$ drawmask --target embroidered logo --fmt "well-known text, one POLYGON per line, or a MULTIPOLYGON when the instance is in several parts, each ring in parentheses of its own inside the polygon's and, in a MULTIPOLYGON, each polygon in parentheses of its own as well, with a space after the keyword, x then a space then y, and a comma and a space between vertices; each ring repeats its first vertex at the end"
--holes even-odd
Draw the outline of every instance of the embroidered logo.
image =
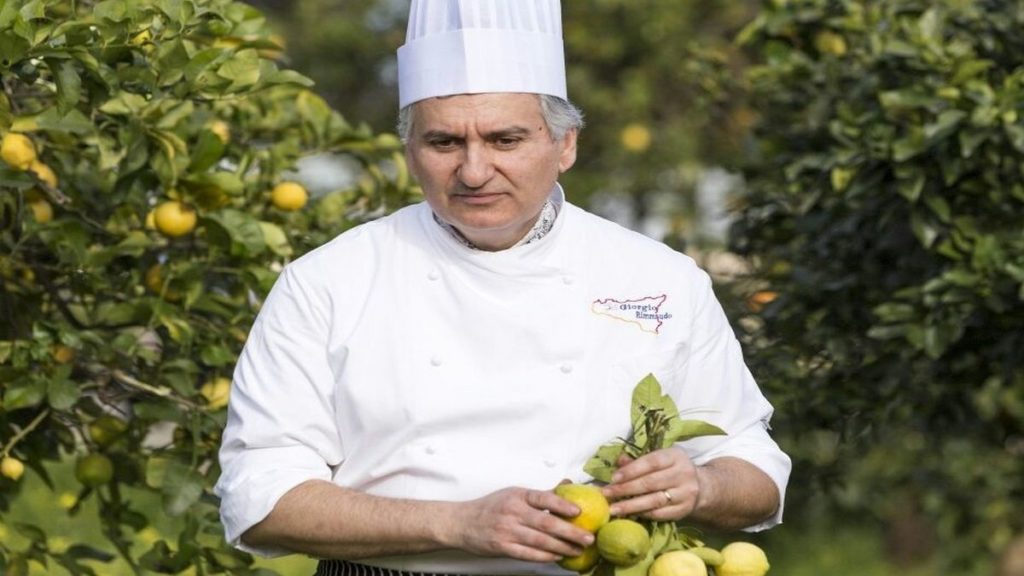
POLYGON ((643 297, 638 299, 620 300, 610 298, 595 300, 591 305, 591 311, 596 314, 637 325, 642 331, 651 333, 658 334, 664 320, 672 318, 672 314, 661 310, 668 296, 663 294, 658 296, 643 297))

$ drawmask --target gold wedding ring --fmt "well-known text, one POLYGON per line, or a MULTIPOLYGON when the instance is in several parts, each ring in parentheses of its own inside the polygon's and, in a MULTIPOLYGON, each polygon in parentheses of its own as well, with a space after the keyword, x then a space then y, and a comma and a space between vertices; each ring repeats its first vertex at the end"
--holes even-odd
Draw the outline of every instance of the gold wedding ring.
POLYGON ((668 490, 663 490, 662 493, 665 496, 667 503, 671 503, 673 501, 673 497, 672 496, 668 490))

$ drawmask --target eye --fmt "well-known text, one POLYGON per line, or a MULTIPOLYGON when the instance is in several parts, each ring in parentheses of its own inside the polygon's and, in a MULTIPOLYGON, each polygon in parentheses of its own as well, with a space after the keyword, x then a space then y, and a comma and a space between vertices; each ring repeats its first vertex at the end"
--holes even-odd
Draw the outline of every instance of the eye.
POLYGON ((427 145, 436 150, 443 151, 453 150, 460 144, 456 138, 440 137, 427 140, 427 145))
POLYGON ((521 142, 521 138, 515 137, 501 137, 495 140, 495 145, 500 149, 510 149, 514 148, 521 142))

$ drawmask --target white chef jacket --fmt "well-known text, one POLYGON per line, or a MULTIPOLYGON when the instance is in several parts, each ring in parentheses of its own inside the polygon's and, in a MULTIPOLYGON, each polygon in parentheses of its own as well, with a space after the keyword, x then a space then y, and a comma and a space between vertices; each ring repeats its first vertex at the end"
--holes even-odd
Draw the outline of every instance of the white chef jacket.
MULTIPOLYGON (((283 493, 314 478, 384 497, 458 501, 474 499, 510 485, 549 490, 562 480, 587 481, 583 465, 601 444, 629 435, 631 394, 638 381, 652 372, 687 417, 706 420, 724 429, 729 435, 695 439, 679 444, 698 465, 720 456, 742 457, 768 474, 784 496, 791 462, 766 432, 772 410, 742 360, 740 347, 712 290, 709 278, 689 257, 565 202, 550 232, 538 241, 497 252, 478 251, 461 244, 435 221, 427 204, 421 203, 348 231, 287 266, 262 307, 236 368, 220 458, 223 472, 216 487, 228 541, 263 556, 284 552, 244 547, 239 536, 268 515, 283 493)), ((370 559, 366 563, 400 570, 488 574, 566 574, 556 566, 446 551, 370 559)), ((774 518, 748 529, 763 529, 781 521, 781 508, 774 518)))

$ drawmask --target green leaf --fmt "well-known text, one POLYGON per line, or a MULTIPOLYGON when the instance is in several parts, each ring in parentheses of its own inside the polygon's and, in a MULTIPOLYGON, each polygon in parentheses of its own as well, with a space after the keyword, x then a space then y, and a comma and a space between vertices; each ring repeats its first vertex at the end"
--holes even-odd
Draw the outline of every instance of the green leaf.
POLYGON ((924 127, 924 136, 926 146, 930 146, 948 137, 955 132, 967 115, 965 112, 958 110, 946 110, 941 113, 935 122, 929 124, 924 127))
POLYGON ((204 172, 214 165, 223 155, 225 146, 222 140, 212 132, 208 130, 204 130, 200 135, 196 144, 192 149, 188 171, 194 173, 204 172))
POLYGON ((46 394, 46 382, 38 380, 27 380, 29 381, 17 382, 7 385, 3 398, 3 406, 6 411, 12 411, 24 408, 36 406, 42 402, 46 394))
POLYGON ((638 383, 634 389, 632 396, 631 413, 630 411, 631 422, 635 423, 643 420, 648 410, 662 407, 662 389, 658 380, 652 373, 649 373, 638 383))
POLYGON ((236 52, 233 57, 222 64, 218 69, 217 74, 221 77, 231 82, 226 91, 231 92, 236 92, 255 85, 260 80, 260 59, 257 50, 246 49, 236 52))
POLYGON ((617 464, 618 460, 625 452, 626 445, 621 442, 603 444, 584 466, 584 471, 597 480, 604 482, 611 482, 611 477, 618 468, 617 464))
POLYGON ((73 60, 49 58, 45 60, 53 75, 57 91, 57 98, 58 110, 63 116, 77 105, 81 96, 81 81, 73 60))
POLYGON ((266 248, 262 230, 258 221, 249 213, 234 209, 224 209, 210 214, 205 218, 207 232, 211 242, 219 246, 234 256, 250 256, 262 253, 266 248))
MULTIPOLYGON (((27 54, 32 45, 25 39, 15 35, 7 30, 0 30, 0 68, 6 68, 20 61, 27 54)), ((9 4, 13 2, 8 1, 9 4)))
POLYGON ((182 475, 170 474, 166 477, 163 487, 163 499, 165 511, 172 517, 182 516, 194 503, 198 502, 204 491, 202 478, 194 470, 189 470, 182 475))
POLYGON ((146 99, 142 95, 126 92, 121 92, 100 105, 98 109, 102 112, 113 115, 138 115, 142 109, 146 107, 147 103, 146 99))
POLYGON ((705 421, 688 419, 686 420, 675 419, 670 425, 672 441, 667 443, 665 447, 669 446, 675 442, 680 442, 699 437, 719 435, 728 435, 725 431, 718 427, 705 421))
POLYGON ((302 74, 292 70, 274 70, 272 73, 264 75, 263 82, 268 85, 279 84, 289 84, 307 87, 311 87, 315 84, 314 81, 302 74))
MULTIPOLYGON (((81 394, 78 386, 65 376, 63 377, 55 377, 47 384, 47 397, 49 405, 56 410, 68 410, 76 404, 81 394)), ((71 367, 67 367, 69 373, 71 367)))
POLYGON ((84 559, 91 560, 96 560, 102 562, 109 562, 115 558, 114 555, 102 550, 83 544, 73 544, 64 552, 64 556, 78 560, 84 559))
POLYGON ((231 350, 223 346, 216 344, 212 344, 203 348, 200 358, 204 364, 214 367, 224 366, 232 364, 237 358, 237 354, 231 350))
POLYGON ((269 222, 261 221, 259 224, 267 247, 273 252, 281 256, 289 256, 294 252, 284 231, 280 226, 269 222))
POLYGON ((923 216, 918 212, 914 212, 911 216, 911 224, 912 230, 924 248, 929 248, 934 244, 935 240, 939 237, 940 233, 937 227, 927 218, 923 216))

